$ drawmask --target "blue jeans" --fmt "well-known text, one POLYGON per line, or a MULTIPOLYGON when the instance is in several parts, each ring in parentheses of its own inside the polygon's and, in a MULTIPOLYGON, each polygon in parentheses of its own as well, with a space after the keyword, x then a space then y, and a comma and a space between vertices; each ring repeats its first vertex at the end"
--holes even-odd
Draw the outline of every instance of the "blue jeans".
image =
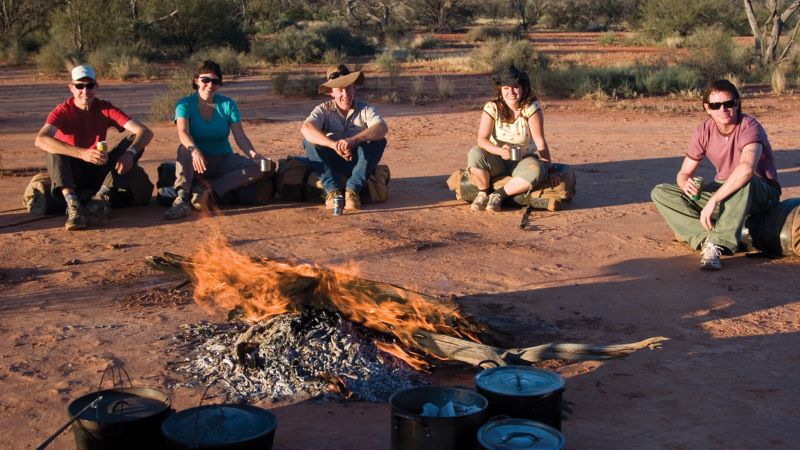
POLYGON ((344 160, 333 148, 313 144, 303 139, 303 145, 310 164, 319 177, 325 191, 327 193, 342 189, 342 181, 340 175, 349 177, 346 186, 346 190, 351 190, 358 194, 366 184, 368 177, 372 175, 380 161, 387 143, 386 138, 377 141, 361 143, 357 148, 351 151, 353 157, 351 161, 344 160))

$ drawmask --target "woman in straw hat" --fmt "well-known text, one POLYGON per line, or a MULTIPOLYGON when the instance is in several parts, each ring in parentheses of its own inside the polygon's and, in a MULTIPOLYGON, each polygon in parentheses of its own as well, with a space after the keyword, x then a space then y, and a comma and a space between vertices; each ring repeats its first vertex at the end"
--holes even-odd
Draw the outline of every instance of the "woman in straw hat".
POLYGON ((319 88, 319 93, 332 95, 333 99, 316 107, 305 121, 301 129, 304 139, 303 143, 309 163, 319 177, 326 194, 326 208, 333 209, 335 196, 340 195, 344 197, 344 210, 358 210, 361 206, 360 193, 379 163, 385 149, 388 127, 374 106, 355 99, 356 85, 364 85, 364 74, 360 71, 351 72, 344 64, 328 68, 325 82, 319 88), (340 174, 350 178, 343 187, 340 174))
POLYGON ((175 189, 178 195, 173 204, 165 214, 165 219, 179 219, 190 214, 192 207, 198 210, 208 206, 215 192, 220 198, 228 192, 251 183, 263 176, 259 164, 263 157, 256 150, 244 132, 236 103, 232 99, 216 94, 222 83, 222 73, 219 64, 211 60, 205 60, 196 70, 192 85, 196 92, 178 101, 175 111, 175 120, 181 145, 178 149, 175 189), (234 153, 228 139, 231 132, 238 147, 247 157, 234 153), (201 174, 209 183, 193 183, 194 173, 201 174))
POLYGON ((503 201, 507 198, 527 191, 549 177, 553 187, 561 182, 559 174, 553 166, 549 150, 544 136, 542 111, 531 88, 528 75, 512 65, 501 70, 494 78, 494 87, 497 97, 484 106, 478 133, 478 145, 472 148, 468 155, 468 169, 472 179, 480 190, 470 208, 479 211, 486 210, 499 212, 503 201), (491 179, 503 175, 511 176, 512 180, 493 193, 491 179), (512 148, 519 148, 519 160, 512 161, 512 148))

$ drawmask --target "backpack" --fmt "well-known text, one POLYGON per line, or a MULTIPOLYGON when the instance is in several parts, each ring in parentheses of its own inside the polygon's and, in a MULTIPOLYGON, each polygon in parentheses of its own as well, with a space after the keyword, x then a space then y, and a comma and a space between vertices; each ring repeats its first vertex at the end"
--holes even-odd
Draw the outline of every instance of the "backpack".
MULTIPOLYGON (((283 198, 289 201, 304 201, 320 203, 325 203, 326 194, 318 175, 314 171, 306 157, 287 156, 279 161, 276 179, 277 193, 283 198)), ((389 167, 385 165, 378 165, 372 175, 368 178, 366 189, 362 189, 360 196, 363 204, 381 203, 387 201, 389 196, 388 185, 391 178, 389 167)), ((341 175, 342 184, 347 183, 348 177, 341 175)))
MULTIPOLYGON (((554 163, 553 165, 561 176, 562 182, 553 188, 547 178, 535 186, 528 192, 519 194, 509 198, 506 203, 512 202, 520 206, 528 206, 534 209, 556 211, 560 210, 574 198, 576 191, 576 179, 574 170, 569 165, 554 163)), ((460 169, 450 176, 447 181, 449 189, 455 191, 457 199, 470 203, 476 198, 479 191, 472 179, 470 172, 460 169)), ((513 177, 507 176, 501 176, 491 180, 495 190, 504 186, 513 177)))
POLYGON ((25 189, 23 196, 22 203, 30 213, 45 215, 65 214, 67 206, 67 201, 63 198, 57 199, 52 195, 51 180, 48 173, 39 173, 33 177, 25 189))
MULTIPOLYGON (((221 205, 264 205, 270 203, 274 198, 274 170, 269 172, 265 172, 263 177, 250 184, 228 192, 224 196, 220 197, 214 192, 216 204, 221 205)), ((158 188, 157 197, 157 204, 164 206, 171 206, 177 195, 174 186, 176 179, 176 167, 175 163, 162 163, 157 167, 158 177, 156 187, 158 188)))

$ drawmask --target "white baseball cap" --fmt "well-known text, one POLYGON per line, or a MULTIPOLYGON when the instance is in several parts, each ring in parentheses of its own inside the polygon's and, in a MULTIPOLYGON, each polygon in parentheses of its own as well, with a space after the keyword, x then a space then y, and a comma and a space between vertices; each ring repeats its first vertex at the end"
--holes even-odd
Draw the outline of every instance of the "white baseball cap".
POLYGON ((96 81, 96 77, 95 73, 93 69, 87 66, 83 65, 79 65, 72 69, 72 80, 75 81, 88 77, 96 81))

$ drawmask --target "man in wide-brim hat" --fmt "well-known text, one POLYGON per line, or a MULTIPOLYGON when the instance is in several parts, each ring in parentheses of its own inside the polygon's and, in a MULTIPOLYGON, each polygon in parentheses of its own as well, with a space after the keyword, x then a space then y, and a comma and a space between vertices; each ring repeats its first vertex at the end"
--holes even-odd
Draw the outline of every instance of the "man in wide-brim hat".
POLYGON ((328 68, 325 82, 319 88, 319 93, 332 95, 333 99, 316 107, 302 125, 301 132, 305 138, 303 142, 307 157, 312 167, 319 177, 326 193, 326 207, 333 210, 333 198, 337 195, 343 195, 345 200, 344 210, 357 210, 361 208, 360 192, 366 185, 369 178, 381 160, 386 144, 387 125, 374 107, 364 102, 355 100, 355 85, 364 85, 364 74, 360 71, 351 72, 344 64, 328 68), (342 187, 341 174, 349 177, 347 183, 342 187))

